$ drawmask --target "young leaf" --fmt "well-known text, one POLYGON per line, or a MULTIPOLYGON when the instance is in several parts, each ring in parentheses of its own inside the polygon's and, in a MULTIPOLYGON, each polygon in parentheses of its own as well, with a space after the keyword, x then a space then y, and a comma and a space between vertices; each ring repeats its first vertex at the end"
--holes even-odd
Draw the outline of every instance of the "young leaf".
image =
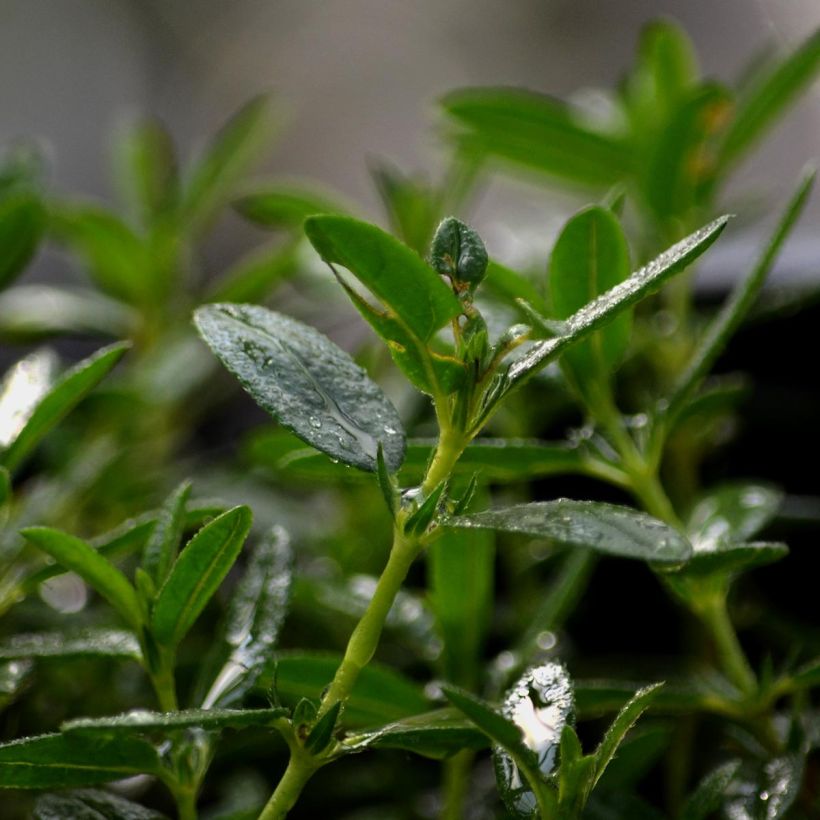
POLYGON ((319 332, 301 323, 260 307, 222 304, 203 307, 196 311, 195 322, 202 337, 221 361, 259 405, 300 438, 333 458, 364 470, 375 471, 378 443, 383 445, 386 463, 392 472, 398 469, 404 457, 404 432, 396 410, 379 388, 349 356, 319 332))
POLYGON ((551 502, 536 502, 445 519, 443 525, 447 527, 474 529, 487 529, 544 537, 569 546, 589 548, 598 552, 659 563, 681 564, 691 556, 692 548, 685 538, 667 525, 645 514, 628 508, 610 504, 559 499, 551 502))
POLYGON ((469 226, 454 217, 448 217, 439 224, 431 244, 430 255, 431 266, 440 274, 448 276, 455 285, 467 285, 472 290, 481 282, 486 274, 489 260, 485 245, 477 232, 469 226))
POLYGON ((347 209, 340 206, 328 195, 293 186, 275 185, 261 186, 243 195, 233 203, 237 211, 248 220, 266 228, 274 228, 299 229, 307 217, 317 214, 343 214, 347 209))
POLYGON ((447 485, 446 481, 440 483, 422 502, 416 510, 408 516, 404 524, 404 529, 406 533, 416 535, 422 535, 434 519, 438 511, 439 505, 447 485))
POLYGON ((0 191, 0 263, 0 290, 9 285, 23 270, 33 256, 38 246, 46 224, 45 210, 39 197, 34 192, 18 188, 6 193, 0 191))
POLYGON ((704 777, 687 800, 680 815, 680 820, 707 820, 717 811, 721 808, 728 787, 737 774, 741 764, 741 760, 732 760, 719 766, 704 777))
POLYGON ((0 787, 26 789, 60 788, 90 785, 121 779, 136 774, 160 775, 162 768, 158 753, 152 745, 138 738, 130 737, 91 738, 51 734, 25 738, 0 745, 0 787))
POLYGON ((696 548, 692 556, 685 566, 678 572, 665 577, 665 581, 674 587, 679 579, 722 575, 727 578, 755 568, 773 563, 785 557, 789 551, 785 544, 768 542, 721 542, 708 549, 696 548))
POLYGON ((20 432, 0 456, 0 461, 12 474, 16 470, 42 438, 54 427, 105 377, 121 358, 130 345, 126 343, 119 343, 101 349, 66 372, 54 385, 39 403, 20 432))
POLYGON ((156 524, 144 549, 142 560, 142 568, 158 587, 164 582, 173 563, 185 525, 186 509, 191 489, 190 481, 185 481, 175 489, 160 509, 156 524))
POLYGON ((337 701, 319 720, 313 727, 305 741, 305 749, 310 753, 314 755, 319 754, 326 749, 332 739, 334 730, 342 707, 342 701, 337 701))
POLYGON ((50 555, 67 569, 76 573, 101 594, 115 608, 131 629, 139 631, 142 618, 141 611, 135 590, 123 574, 88 544, 80 539, 57 530, 44 527, 31 527, 21 531, 22 535, 34 545, 50 555))
POLYGON ((55 794, 45 794, 38 797, 34 807, 33 820, 65 820, 70 817, 79 820, 167 820, 166 816, 135 803, 113 793, 90 789, 80 789, 72 791, 55 794))
POLYGON ((211 686, 203 702, 203 708, 223 707, 238 702, 255 683, 278 640, 279 632, 286 616, 291 589, 293 556, 287 532, 276 526, 264 536, 255 546, 242 577, 229 603, 225 633, 225 640, 230 649, 230 655, 211 686))
MULTIPOLYGON (((618 220, 609 210, 595 205, 581 211, 570 219, 561 232, 552 251, 549 267, 549 285, 554 315, 559 319, 567 319, 586 305, 627 278, 630 272, 629 252, 625 236, 618 220)), ((590 338, 566 351, 561 360, 562 366, 570 375, 571 380, 583 394, 588 394, 592 387, 608 381, 610 373, 619 363, 628 345, 631 329, 631 313, 625 310, 604 328, 592 334, 590 338)))
POLYGON ((151 629, 154 637, 161 644, 172 647, 176 646, 188 632, 234 563, 250 530, 252 518, 251 510, 245 506, 239 506, 222 514, 199 530, 179 555, 157 596, 152 614, 151 629))
POLYGON ((101 656, 137 660, 142 659, 138 642, 131 631, 100 629, 88 629, 76 634, 59 632, 19 633, 0 644, 0 660, 8 660, 30 658, 51 658, 60 659, 101 656))

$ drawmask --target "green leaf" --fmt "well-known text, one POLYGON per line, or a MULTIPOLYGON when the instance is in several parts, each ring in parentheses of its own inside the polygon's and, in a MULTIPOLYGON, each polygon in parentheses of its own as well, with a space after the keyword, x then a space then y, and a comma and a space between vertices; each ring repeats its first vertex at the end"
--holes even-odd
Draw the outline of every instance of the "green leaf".
POLYGON ((63 374, 39 403, 20 432, 0 456, 0 462, 13 474, 29 454, 48 432, 58 424, 113 368, 129 347, 129 343, 118 343, 101 349, 63 374))
POLYGON ((445 684, 442 689, 449 701, 494 742, 504 748, 513 749, 521 748, 523 741, 522 731, 512 720, 503 714, 490 704, 462 689, 445 684))
POLYGON ((713 770, 701 780, 695 790, 688 798, 681 812, 680 820, 707 820, 717 811, 721 808, 728 787, 737 774, 741 764, 741 760, 733 760, 725 763, 713 770))
POLYGON ((448 276, 453 283, 468 285, 472 290, 482 281, 486 273, 489 260, 485 245, 477 232, 465 223, 453 217, 447 217, 439 224, 432 241, 430 251, 430 263, 439 274, 448 276))
POLYGON ((10 474, 5 467, 0 466, 0 515, 4 514, 6 506, 10 503, 13 495, 13 491, 10 474))
POLYGON ((36 251, 45 228, 46 214, 40 197, 31 191, 14 187, 10 192, 4 194, 0 189, 0 290, 9 285, 24 269, 36 251))
MULTIPOLYGON (((630 274, 629 249, 622 229, 616 217, 608 209, 593 205, 581 211, 569 220, 561 232, 552 251, 549 268, 549 285, 554 315, 559 319, 566 319, 607 291, 623 282, 630 274)), ((604 328, 595 333, 587 340, 566 351, 560 362, 573 383, 585 394, 606 381, 625 353, 631 333, 631 313, 625 310, 604 328)))
POLYGON ((98 790, 82 789, 58 794, 45 794, 38 797, 34 807, 34 820, 65 820, 70 817, 76 820, 167 820, 166 816, 135 803, 115 794, 98 790))
POLYGON ((384 453, 381 444, 379 444, 377 455, 377 480, 384 500, 391 517, 395 520, 399 505, 398 488, 396 482, 390 473, 384 458, 384 453))
POLYGON ((532 281, 524 275, 494 260, 489 260, 486 276, 482 284, 482 293, 491 293, 497 298, 518 309, 516 300, 523 299, 542 313, 546 313, 549 308, 543 295, 532 281))
POLYGON ((319 754, 327 748, 333 737, 333 733, 342 707, 342 701, 337 701, 314 725, 305 741, 305 749, 310 753, 314 755, 319 754))
POLYGON ((443 481, 424 498, 419 505, 407 518, 404 523, 404 531, 412 535, 421 536, 427 529, 437 516, 442 498, 448 482, 443 481))
POLYGON ((467 131, 456 137, 464 149, 479 156, 487 154, 558 178, 574 184, 601 188, 608 187, 625 178, 632 171, 633 159, 626 143, 619 138, 587 126, 571 107, 551 97, 517 89, 493 88, 472 88, 453 92, 444 97, 441 103, 446 113, 467 131))
POLYGON ((92 738, 52 734, 20 739, 0 745, 0 788, 37 789, 82 786, 116 780, 137 774, 161 775, 161 764, 158 753, 152 745, 138 738, 128 737, 92 738))
MULTIPOLYGON (((633 696, 636 690, 642 688, 643 684, 631 680, 591 679, 575 681, 575 697, 578 714, 585 719, 595 718, 620 710, 633 696)), ((665 713, 691 712, 701 710, 709 710, 712 705, 709 692, 698 681, 687 681, 668 683, 655 695, 654 704, 656 709, 665 713)))
POLYGON ((475 728, 474 724, 464 719, 456 709, 446 708, 403 719, 366 733, 348 736, 342 744, 353 751, 369 748, 399 749, 435 759, 443 759, 465 749, 478 750, 485 748, 488 744, 487 736, 475 728))
POLYGON ((50 555, 67 569, 76 573, 110 602, 132 630, 139 631, 142 620, 141 610, 133 587, 122 572, 116 568, 84 541, 55 529, 44 527, 31 527, 21 531, 22 535, 37 547, 50 555))
POLYGON ((252 519, 251 510, 245 506, 238 506, 222 514, 200 529, 181 552, 157 596, 152 615, 151 630, 158 643, 172 647, 176 646, 187 633, 235 562, 250 530, 252 519))
POLYGON ((707 249, 717 238, 725 227, 729 217, 722 216, 674 245, 636 272, 623 282, 589 303, 567 319, 560 335, 536 344, 527 354, 512 365, 507 375, 507 383, 502 395, 555 359, 567 349, 611 321, 624 310, 658 288, 673 275, 682 271, 707 249))
POLYGON ((628 508, 610 504, 559 499, 551 502, 535 502, 468 515, 448 518, 442 523, 447 527, 474 529, 488 529, 547 538, 561 544, 594 550, 603 553, 644 560, 649 562, 678 564, 687 560, 692 554, 691 546, 685 538, 667 525, 645 514, 628 508))
MULTIPOLYGON (((429 710, 429 702, 419 687, 397 672, 378 663, 371 663, 361 671, 345 708, 345 725, 380 725, 405 718, 429 710)), ((334 675, 341 660, 339 655, 295 652, 280 652, 276 658, 269 660, 256 685, 259 690, 272 690, 284 705, 293 706, 304 697, 318 702, 322 692, 334 675)))
POLYGON ((668 401, 667 415, 674 417, 710 370, 731 337, 739 327, 758 296, 782 246, 799 218, 811 192, 816 173, 812 170, 804 175, 766 246, 749 274, 737 284, 732 294, 707 328, 686 369, 676 382, 668 401))
POLYGON ((673 587, 678 586, 678 581, 695 577, 720 576, 730 577, 746 571, 773 563, 785 557, 789 551, 785 544, 768 542, 719 542, 716 546, 706 549, 696 549, 691 558, 680 572, 665 576, 664 580, 673 587))
POLYGON ((337 204, 331 196, 325 194, 294 186, 270 184, 256 188, 252 191, 245 194, 233 203, 235 208, 242 216, 258 225, 269 228, 301 229, 303 223, 307 217, 318 214, 343 214, 347 209, 337 204))
POLYGON ((0 644, 0 660, 35 658, 52 658, 59 659, 102 656, 136 660, 142 659, 139 644, 132 632, 120 630, 102 629, 87 629, 75 634, 60 632, 21 633, 13 636, 0 644))
POLYGON ((815 78, 820 68, 820 32, 815 32, 801 46, 775 65, 772 69, 757 77, 753 87, 748 90, 739 101, 733 120, 727 131, 720 150, 720 163, 725 166, 736 162, 777 120, 815 78))
POLYGON ((723 809, 725 814, 730 817, 748 817, 757 820, 777 820, 787 817, 799 794, 804 773, 805 763, 804 756, 797 754, 784 754, 760 763, 742 766, 725 790, 723 809))
POLYGON ((349 356, 319 332, 294 320, 260 307, 224 304, 204 306, 196 311, 195 321, 200 334, 229 371, 233 373, 258 404, 299 437, 334 458, 365 470, 375 471, 378 443, 382 444, 388 466, 394 471, 400 466, 404 455, 404 432, 397 412, 379 388, 349 356))
POLYGON ((254 547, 242 577, 229 603, 225 633, 225 641, 230 650, 229 656, 210 688, 203 702, 204 708, 229 705, 239 701, 255 683, 272 654, 288 609, 292 579, 293 556, 288 535, 281 527, 274 527, 254 547))
POLYGON ((220 130, 206 147, 202 155, 192 168, 184 187, 180 209, 180 220, 189 230, 198 228, 210 221, 216 210, 233 197, 234 187, 256 159, 269 140, 273 124, 272 100, 266 95, 259 95, 241 108, 220 130))
POLYGON ((190 709, 173 712, 157 712, 137 710, 110 717, 73 719, 61 724, 61 732, 67 735, 85 735, 98 737, 113 736, 123 737, 163 735, 182 729, 198 727, 208 731, 214 731, 227 728, 238 729, 255 726, 264 727, 287 715, 287 710, 280 708, 259 709, 190 709))
POLYGON ((594 765, 587 789, 587 795, 595 787, 609 764, 613 760, 620 745, 632 727, 655 699, 662 684, 658 683, 641 689, 625 704, 607 730, 601 742, 595 752, 594 765))
POLYGON ((282 248, 264 248, 255 250, 244 256, 221 277, 217 281, 210 291, 207 301, 220 302, 241 302, 254 303, 266 299, 278 284, 289 278, 299 269, 299 261, 294 244, 290 244, 282 248))
POLYGON ((186 516, 186 508, 191 490, 190 481, 185 481, 176 488, 161 507, 156 523, 143 552, 141 567, 154 582, 159 587, 165 580, 175 559, 180 540, 183 534, 186 516))

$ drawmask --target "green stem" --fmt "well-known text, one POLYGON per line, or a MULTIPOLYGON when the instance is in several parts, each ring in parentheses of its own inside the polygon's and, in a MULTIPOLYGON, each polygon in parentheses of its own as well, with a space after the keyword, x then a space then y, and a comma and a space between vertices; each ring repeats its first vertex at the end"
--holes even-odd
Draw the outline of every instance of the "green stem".
POLYGON ((166 657, 161 657, 158 671, 150 673, 151 681, 157 697, 161 710, 165 712, 171 712, 179 710, 173 669, 174 665, 173 660, 166 657))
POLYGON ((475 755, 471 750, 462 750, 445 761, 444 766, 443 799, 443 806, 441 814, 441 820, 461 820, 464 813, 464 803, 469 791, 469 777, 475 755))
POLYGON ((743 651, 727 611, 725 595, 714 595, 698 607, 697 611, 715 643, 722 667, 728 678, 746 695, 752 695, 757 689, 756 677, 743 651))
POLYGON ((443 426, 437 448, 421 487, 422 493, 426 496, 442 482, 449 477, 455 464, 461 455, 468 441, 465 435, 451 426, 443 426))
POLYGON ((196 797, 195 792, 188 789, 180 789, 174 791, 174 797, 177 808, 178 820, 197 820, 196 797))
POLYGON ((312 758, 291 748, 291 757, 287 768, 270 799, 259 816, 258 820, 282 820, 297 802, 305 785, 320 765, 312 758))

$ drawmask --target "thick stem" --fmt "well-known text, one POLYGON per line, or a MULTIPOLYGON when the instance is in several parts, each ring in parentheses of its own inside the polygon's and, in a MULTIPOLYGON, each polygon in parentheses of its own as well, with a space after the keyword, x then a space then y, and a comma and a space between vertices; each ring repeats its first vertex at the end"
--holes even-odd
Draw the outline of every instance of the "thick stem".
POLYGON ((297 802, 302 791, 310 778, 318 767, 308 757, 293 751, 287 768, 270 799, 259 816, 258 820, 282 820, 297 802))
POLYGON ((196 808, 196 796, 193 791, 186 789, 181 789, 174 792, 174 797, 177 809, 178 820, 197 820, 198 815, 196 808))
POLYGON ((744 694, 751 695, 757 690, 757 679, 741 647, 736 633, 728 614, 725 597, 721 595, 712 597, 697 610, 715 643, 722 667, 727 676, 744 694))

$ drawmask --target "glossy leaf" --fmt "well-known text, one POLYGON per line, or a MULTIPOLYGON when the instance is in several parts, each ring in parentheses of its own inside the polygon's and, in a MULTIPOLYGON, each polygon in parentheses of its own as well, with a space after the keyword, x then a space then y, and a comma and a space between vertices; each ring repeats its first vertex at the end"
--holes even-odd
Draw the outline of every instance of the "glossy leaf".
POLYGON ((245 194, 234 202, 234 206, 241 215, 250 221, 267 228, 275 228, 300 229, 306 218, 318 214, 335 214, 342 213, 346 210, 333 201, 331 196, 294 186, 272 184, 259 187, 245 194))
POLYGON ((61 531, 45 527, 31 527, 21 531, 22 535, 34 545, 48 554, 67 569, 76 573, 101 594, 117 611, 131 629, 138 631, 142 620, 141 611, 134 588, 123 574, 106 559, 84 541, 61 531))
POLYGON ((48 658, 61 659, 83 657, 114 657, 135 660, 141 660, 140 645, 132 632, 128 631, 104 629, 88 629, 78 633, 52 632, 28 633, 19 633, 0 644, 0 660, 35 658, 48 658))
POLYGON ((190 481, 181 483, 167 499, 161 508, 154 527, 143 552, 141 567, 158 587, 165 581, 175 559, 179 543, 182 538, 186 515, 186 509, 191 489, 190 481))
POLYGON ((727 788, 735 777, 740 767, 741 760, 732 760, 719 766, 704 777, 687 800, 681 812, 681 820, 707 820, 717 811, 721 808, 727 788))
POLYGON ((173 712, 155 712, 144 710, 137 710, 110 717, 74 719, 62 724, 61 732, 68 735, 82 734, 99 737, 112 736, 164 735, 181 729, 192 728, 201 728, 210 732, 227 728, 238 729, 255 726, 264 727, 287 715, 287 710, 280 708, 261 709, 190 709, 173 712))
POLYGON ((39 197, 32 191, 18 188, 6 193, 0 192, 0 290, 9 285, 24 269, 33 256, 38 246, 46 224, 45 210, 39 197))
MULTIPOLYGON (((568 221, 562 230, 552 251, 549 267, 549 283, 553 313, 556 318, 565 320, 589 303, 625 280, 630 274, 629 250, 623 231, 616 217, 608 209, 592 206, 581 211, 568 221)), ((561 360, 562 366, 570 375, 571 381, 585 394, 608 379, 611 372, 619 363, 627 348, 631 330, 631 314, 625 311, 590 338, 566 351, 561 360)))
POLYGON ((222 304, 203 307, 196 312, 195 320, 200 333, 217 356, 259 405, 300 438, 333 458, 364 470, 375 471, 378 445, 382 444, 387 465, 393 472, 400 466, 404 455, 404 432, 396 410, 379 388, 349 356, 319 332, 294 320, 260 307, 222 304))
POLYGON ((39 403, 20 432, 0 456, 0 461, 12 474, 47 433, 61 421, 113 368, 130 346, 126 343, 119 343, 101 349, 66 372, 54 385, 39 403))
POLYGON ((33 816, 35 820, 65 820, 70 817, 79 820, 167 820, 166 816, 110 792, 90 789, 80 789, 67 792, 40 795, 35 803, 33 816))
POLYGON ((691 546, 685 538, 667 525, 643 513, 624 507, 602 503, 561 499, 551 502, 536 502, 445 519, 444 525, 448 527, 475 529, 488 529, 547 538, 561 544, 594 550, 599 552, 658 563, 682 563, 691 556, 691 546))
POLYGON ((153 635, 159 643, 168 646, 176 646, 187 633, 233 565, 250 530, 252 515, 249 507, 239 506, 222 514, 200 529, 181 552, 157 595, 151 619, 151 628, 153 635))
POLYGON ((446 113, 467 131, 457 137, 464 149, 479 156, 486 154, 577 184, 599 187, 609 187, 624 178, 632 169, 633 159, 627 145, 618 138, 585 125, 573 109, 561 102, 547 96, 517 89, 493 88, 473 88, 450 93, 441 102, 446 113))
POLYGON ((561 334, 536 344, 527 354, 513 364, 508 373, 505 392, 535 373, 570 347, 605 325, 637 301, 656 290, 673 275, 682 271, 707 249, 717 238, 725 227, 729 217, 722 216, 674 245, 621 283, 582 308, 566 320, 561 334))
POLYGON ((276 526, 260 540, 252 551, 243 575, 230 601, 225 632, 225 641, 231 652, 213 683, 203 702, 204 708, 229 705, 239 701, 247 691, 252 688, 272 654, 288 609, 292 576, 293 556, 287 532, 276 526))
POLYGON ((0 788, 32 789, 57 788, 91 785, 120 779, 136 774, 160 774, 161 764, 157 751, 149 743, 134 737, 89 738, 56 734, 24 738, 0 745, 0 788))
MULTIPOLYGON (((729 543, 723 542, 710 549, 696 549, 691 558, 679 574, 684 579, 717 575, 730 576, 775 562, 785 557, 789 551, 785 544, 774 542, 737 542, 729 543)), ((674 587, 677 582, 677 572, 665 578, 665 581, 674 587)))
MULTIPOLYGON (((371 663, 361 671, 345 709, 345 725, 377 726, 427 711, 430 704, 421 689, 397 672, 377 663, 371 663)), ((276 658, 269 660, 257 683, 258 690, 270 690, 286 705, 295 705, 301 698, 308 698, 318 702, 322 692, 334 675, 341 660, 340 656, 329 654, 316 654, 293 652, 280 652, 276 658)))

